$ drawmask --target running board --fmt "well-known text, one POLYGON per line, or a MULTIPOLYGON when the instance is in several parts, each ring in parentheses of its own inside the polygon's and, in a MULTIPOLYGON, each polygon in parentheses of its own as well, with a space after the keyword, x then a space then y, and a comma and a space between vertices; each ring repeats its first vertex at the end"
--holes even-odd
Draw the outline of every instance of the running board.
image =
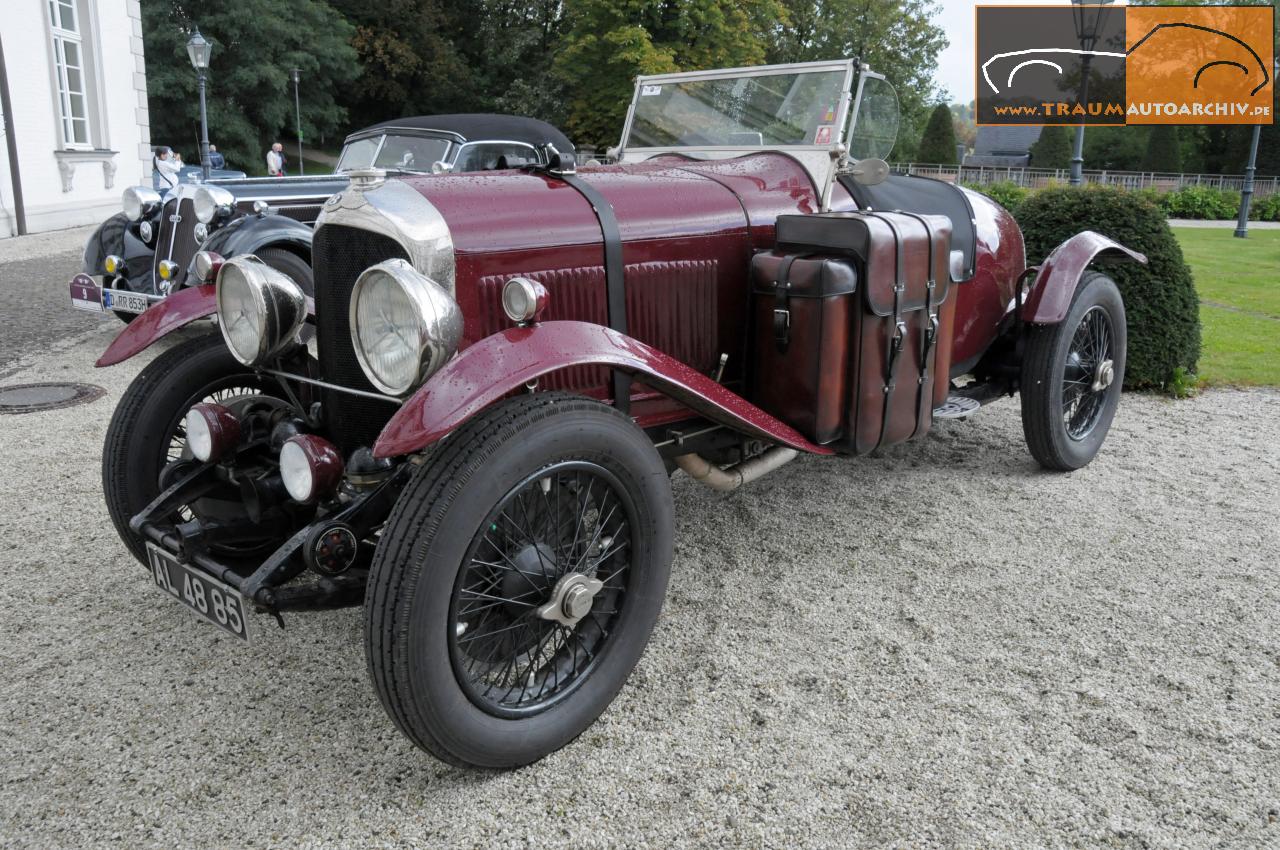
POLYGON ((998 384, 985 383, 975 386, 971 385, 948 396, 946 402, 933 410, 933 419, 962 419, 978 411, 981 407, 1010 393, 998 384))

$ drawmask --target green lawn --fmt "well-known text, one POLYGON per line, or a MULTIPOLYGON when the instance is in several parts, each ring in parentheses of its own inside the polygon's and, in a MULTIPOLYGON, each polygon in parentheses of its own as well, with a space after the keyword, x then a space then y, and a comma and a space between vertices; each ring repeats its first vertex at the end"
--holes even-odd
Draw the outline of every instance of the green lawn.
POLYGON ((1248 239, 1236 239, 1231 228, 1175 228, 1174 232, 1191 267, 1201 300, 1201 319, 1203 327, 1203 349, 1198 369, 1200 380, 1211 385, 1280 385, 1280 230, 1251 230, 1248 239))

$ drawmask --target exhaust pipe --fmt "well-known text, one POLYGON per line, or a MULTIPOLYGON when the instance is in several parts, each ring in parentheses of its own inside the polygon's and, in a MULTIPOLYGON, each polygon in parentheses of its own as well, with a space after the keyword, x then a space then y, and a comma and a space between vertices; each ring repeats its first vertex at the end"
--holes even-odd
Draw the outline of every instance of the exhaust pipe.
POLYGON ((689 476, 714 490, 724 492, 731 491, 783 466, 798 455, 798 450, 778 446, 767 450, 760 455, 727 468, 722 469, 697 454, 687 454, 674 457, 675 464, 689 476))

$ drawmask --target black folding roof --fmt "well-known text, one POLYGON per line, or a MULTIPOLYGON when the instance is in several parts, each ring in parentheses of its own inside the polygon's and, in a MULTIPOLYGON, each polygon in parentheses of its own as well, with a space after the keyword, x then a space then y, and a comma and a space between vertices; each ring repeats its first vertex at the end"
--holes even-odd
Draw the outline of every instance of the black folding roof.
POLYGON ((351 135, 355 137, 396 128, 444 132, 459 135, 465 141, 500 140, 523 142, 534 145, 550 142, 561 152, 571 152, 574 146, 558 129, 541 120, 520 116, 496 114, 475 113, 408 117, 385 121, 363 129, 351 135))

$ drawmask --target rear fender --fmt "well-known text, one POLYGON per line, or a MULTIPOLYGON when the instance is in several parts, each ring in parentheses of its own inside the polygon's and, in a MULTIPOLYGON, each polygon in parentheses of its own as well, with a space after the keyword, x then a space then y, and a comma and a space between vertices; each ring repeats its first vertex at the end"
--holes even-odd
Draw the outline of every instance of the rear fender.
POLYGON ((182 289, 155 303, 129 323, 113 341, 96 363, 98 368, 117 364, 139 353, 164 336, 193 321, 209 316, 216 312, 215 285, 210 284, 182 289))
POLYGON ((467 420, 509 393, 546 374, 572 366, 601 365, 627 373, 709 419, 749 435, 806 452, 831 455, 832 450, 809 442, 794 429, 697 371, 650 346, 604 326, 576 321, 555 321, 533 326, 512 328, 490 336, 464 350, 427 381, 394 415, 375 443, 374 452, 377 457, 392 457, 420 451, 464 424, 467 420))
POLYGON ((1041 265, 1025 301, 1023 316, 1026 321, 1038 324, 1057 324, 1065 318, 1070 307, 1077 285, 1087 266, 1096 260, 1116 262, 1147 262, 1146 256, 1130 249, 1094 231, 1082 231, 1056 247, 1041 265))

